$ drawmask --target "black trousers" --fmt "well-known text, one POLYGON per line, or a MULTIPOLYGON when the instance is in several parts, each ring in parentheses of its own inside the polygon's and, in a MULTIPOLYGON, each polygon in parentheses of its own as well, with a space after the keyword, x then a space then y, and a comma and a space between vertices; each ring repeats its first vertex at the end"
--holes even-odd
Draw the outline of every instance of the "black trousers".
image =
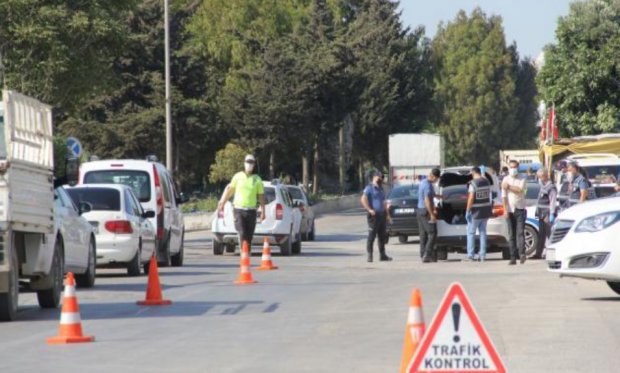
POLYGON ((368 230, 367 249, 367 253, 372 256, 375 238, 377 238, 380 255, 383 256, 385 255, 385 243, 387 240, 387 228, 386 224, 387 218, 387 214, 384 212, 376 212, 375 217, 367 213, 368 230))
MULTIPOLYGON (((235 228, 240 237, 241 241, 247 241, 249 245, 251 245, 253 236, 255 230, 257 218, 257 210, 253 209, 249 210, 239 209, 234 209, 234 218, 235 228)), ((239 242, 240 246, 242 245, 242 242, 239 242)))
POLYGON ((515 209, 514 213, 508 213, 509 233, 509 245, 511 260, 514 260, 519 257, 525 255, 525 240, 524 233, 526 217, 526 209, 515 209))
POLYGON ((421 258, 428 258, 432 259, 436 258, 435 242, 437 237, 437 227, 436 223, 431 223, 429 220, 429 215, 427 211, 423 209, 419 209, 417 217, 419 226, 419 235, 420 241, 419 245, 421 258))
POLYGON ((538 245, 536 249, 535 256, 540 257, 542 256, 545 246, 547 237, 549 238, 551 231, 551 224, 549 220, 549 216, 550 215, 547 214, 539 216, 539 228, 538 241, 539 239, 538 245))

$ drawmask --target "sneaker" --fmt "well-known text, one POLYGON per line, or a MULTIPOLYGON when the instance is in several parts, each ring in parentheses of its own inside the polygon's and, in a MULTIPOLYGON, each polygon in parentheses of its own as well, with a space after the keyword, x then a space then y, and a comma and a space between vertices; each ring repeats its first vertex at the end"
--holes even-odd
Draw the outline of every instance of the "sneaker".
POLYGON ((392 261, 392 258, 386 255, 380 257, 380 261, 392 261))
POLYGON ((432 262, 432 259, 430 257, 427 257, 423 258, 422 262, 424 263, 428 263, 432 262))
POLYGON ((475 261, 474 257, 469 257, 469 256, 465 259, 463 260, 466 262, 473 262, 475 261))
POLYGON ((508 264, 511 265, 516 265, 516 259, 511 259, 508 264))
POLYGON ((367 262, 373 262, 373 257, 372 255, 368 255, 367 260, 367 262))
POLYGON ((520 259, 520 263, 523 264, 524 264, 525 260, 526 262, 526 257, 525 255, 521 255, 520 259))

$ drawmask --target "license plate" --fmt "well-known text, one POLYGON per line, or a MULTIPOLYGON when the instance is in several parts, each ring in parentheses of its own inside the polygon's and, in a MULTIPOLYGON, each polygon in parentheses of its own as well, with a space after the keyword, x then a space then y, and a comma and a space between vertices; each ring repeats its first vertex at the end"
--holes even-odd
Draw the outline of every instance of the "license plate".
POLYGON ((545 256, 546 260, 551 261, 555 261, 555 250, 553 249, 547 249, 546 252, 545 256))
POLYGON ((397 209, 394 211, 396 215, 397 214, 412 214, 416 211, 415 210, 414 208, 400 208, 402 209, 397 209))

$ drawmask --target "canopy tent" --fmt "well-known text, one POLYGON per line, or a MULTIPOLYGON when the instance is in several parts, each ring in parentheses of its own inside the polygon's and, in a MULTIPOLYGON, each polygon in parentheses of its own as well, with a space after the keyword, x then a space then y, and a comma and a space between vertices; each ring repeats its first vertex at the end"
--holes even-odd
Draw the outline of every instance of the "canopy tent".
POLYGON ((539 148, 540 158, 545 164, 549 164, 553 160, 562 159, 571 154, 582 154, 605 153, 610 153, 620 155, 620 134, 606 134, 595 136, 584 136, 571 139, 563 139, 552 145, 544 145, 539 148))

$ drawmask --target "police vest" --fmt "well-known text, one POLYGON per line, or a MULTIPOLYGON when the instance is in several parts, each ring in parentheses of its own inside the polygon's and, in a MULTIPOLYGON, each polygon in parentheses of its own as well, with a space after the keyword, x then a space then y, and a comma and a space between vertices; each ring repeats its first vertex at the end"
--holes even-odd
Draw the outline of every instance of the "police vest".
POLYGON ((492 215, 491 190, 489 182, 484 178, 477 179, 472 179, 471 184, 473 188, 474 192, 474 200, 471 211, 472 211, 472 217, 475 219, 486 219, 491 217, 492 215))
POLYGON ((556 187, 553 183, 549 182, 547 184, 542 186, 540 189, 537 202, 537 208, 536 212, 537 216, 544 216, 549 215, 550 211, 550 202, 551 204, 550 195, 551 191, 556 191, 556 197, 557 195, 557 191, 556 187))
POLYGON ((570 194, 568 202, 568 206, 572 206, 581 202, 580 199, 581 195, 581 191, 579 187, 579 184, 584 181, 585 181, 585 179, 582 175, 578 175, 572 182, 572 188, 570 192, 570 194))

